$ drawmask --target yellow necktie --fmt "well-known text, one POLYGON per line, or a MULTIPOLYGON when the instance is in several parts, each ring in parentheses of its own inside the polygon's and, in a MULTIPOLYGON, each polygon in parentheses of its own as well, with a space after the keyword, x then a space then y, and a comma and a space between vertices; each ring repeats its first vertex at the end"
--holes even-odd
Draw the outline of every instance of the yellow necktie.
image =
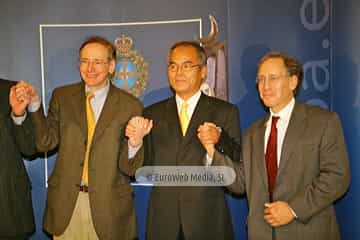
POLYGON ((95 95, 91 92, 88 92, 86 98, 86 114, 88 131, 87 142, 85 157, 84 162, 83 170, 82 181, 84 185, 88 185, 88 165, 90 149, 95 128, 96 123, 95 118, 90 102, 91 98, 95 95))
POLYGON ((189 106, 187 102, 183 102, 180 113, 180 119, 181 127, 183 135, 184 137, 185 135, 189 124, 188 107, 189 106))

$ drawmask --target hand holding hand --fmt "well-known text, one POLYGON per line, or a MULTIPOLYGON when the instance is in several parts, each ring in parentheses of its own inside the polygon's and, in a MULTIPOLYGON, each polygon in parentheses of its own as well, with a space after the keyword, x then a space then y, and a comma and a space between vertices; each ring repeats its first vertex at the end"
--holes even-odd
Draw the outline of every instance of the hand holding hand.
POLYGON ((141 145, 144 137, 145 136, 150 132, 153 126, 153 121, 139 116, 138 116, 131 118, 128 123, 126 129, 125 134, 129 139, 129 143, 131 147, 137 147, 141 145))
POLYGON ((9 102, 12 109, 12 111, 15 115, 16 116, 20 116, 24 115, 26 111, 26 107, 28 106, 31 101, 31 90, 27 87, 27 83, 23 81, 21 81, 15 85, 11 87, 9 95, 9 102))
POLYGON ((198 133, 197 135, 200 141, 206 150, 208 155, 209 155, 212 159, 215 151, 215 145, 218 141, 221 133, 215 124, 210 122, 204 122, 203 124, 198 127, 198 133))

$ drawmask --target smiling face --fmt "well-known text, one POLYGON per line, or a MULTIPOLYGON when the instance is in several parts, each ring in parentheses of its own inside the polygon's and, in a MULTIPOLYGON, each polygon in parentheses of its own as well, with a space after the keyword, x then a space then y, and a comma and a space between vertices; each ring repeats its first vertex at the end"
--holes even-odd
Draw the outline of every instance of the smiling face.
POLYGON ((81 77, 87 86, 92 90, 100 89, 106 85, 108 80, 108 75, 113 73, 115 69, 115 61, 111 59, 108 49, 103 45, 99 43, 89 43, 82 48, 80 52, 80 64, 79 68, 81 77))
POLYGON ((206 76, 207 71, 206 66, 201 66, 199 56, 196 48, 190 45, 180 45, 171 51, 169 56, 168 75, 169 84, 179 97, 180 96, 183 100, 186 100, 193 96, 200 88, 201 85, 206 76))
POLYGON ((270 108, 274 113, 281 111, 291 100, 294 96, 294 91, 298 83, 298 78, 294 75, 290 76, 284 64, 284 61, 280 58, 269 58, 263 62, 259 68, 257 77, 258 81, 258 88, 259 94, 265 106, 270 108))

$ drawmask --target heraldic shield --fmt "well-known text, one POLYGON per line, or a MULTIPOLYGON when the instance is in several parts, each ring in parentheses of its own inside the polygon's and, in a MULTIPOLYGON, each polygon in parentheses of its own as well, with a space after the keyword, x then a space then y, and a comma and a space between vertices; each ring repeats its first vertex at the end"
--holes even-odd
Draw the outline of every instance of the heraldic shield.
POLYGON ((114 42, 116 49, 117 61, 115 74, 112 80, 113 84, 118 87, 121 88, 137 97, 140 97, 146 88, 148 76, 148 63, 145 62, 143 56, 136 50, 132 50, 133 42, 131 37, 123 35, 120 37, 116 38, 114 42))

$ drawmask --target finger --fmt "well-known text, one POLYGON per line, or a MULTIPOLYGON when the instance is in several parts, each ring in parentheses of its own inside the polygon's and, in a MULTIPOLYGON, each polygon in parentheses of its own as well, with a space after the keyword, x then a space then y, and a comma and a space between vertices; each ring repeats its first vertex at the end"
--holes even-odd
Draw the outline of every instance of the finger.
POLYGON ((203 126, 197 131, 200 132, 202 134, 208 134, 209 136, 210 132, 209 129, 207 127, 203 126))
POLYGON ((14 86, 13 85, 10 89, 10 94, 9 95, 10 97, 14 97, 15 95, 16 87, 14 86))
POLYGON ((201 134, 199 133, 198 132, 197 136, 199 139, 201 143, 203 143, 203 139, 201 134))
POLYGON ((203 131, 204 125, 203 124, 199 125, 199 126, 197 130, 198 131, 203 131))
POLYGON ((136 123, 138 127, 139 125, 139 128, 142 124, 142 118, 138 116, 136 118, 136 123))
POLYGON ((125 136, 130 137, 131 137, 132 133, 133 132, 127 129, 125 131, 125 136))
POLYGON ((200 132, 197 133, 199 134, 197 134, 199 138, 200 139, 202 140, 200 141, 205 141, 206 139, 206 134, 204 134, 200 132))
POLYGON ((133 131, 137 128, 129 122, 126 127, 127 131, 128 129, 133 131))
POLYGON ((20 82, 19 80, 17 84, 21 85, 26 84, 27 84, 25 80, 20 80, 20 82))
POLYGON ((214 142, 216 139, 216 137, 212 135, 207 132, 199 132, 199 133, 204 140, 214 142))
POLYGON ((270 224, 273 223, 274 220, 272 216, 270 215, 265 215, 264 218, 265 221, 270 224))
POLYGON ((134 123, 135 121, 135 117, 131 117, 129 121, 129 123, 134 123))
POLYGON ((136 128, 134 126, 130 125, 129 124, 126 128, 127 133, 128 132, 135 133, 136 132, 136 128))
POLYGON ((271 213, 270 208, 265 208, 264 211, 264 213, 270 215, 271 213))
POLYGON ((215 127, 216 129, 216 125, 214 123, 210 122, 205 122, 204 125, 208 127, 215 127))
POLYGON ((267 208, 269 208, 273 206, 273 204, 271 203, 266 203, 263 205, 267 208))
POLYGON ((147 135, 151 130, 153 126, 153 120, 150 120, 146 130, 147 135))

